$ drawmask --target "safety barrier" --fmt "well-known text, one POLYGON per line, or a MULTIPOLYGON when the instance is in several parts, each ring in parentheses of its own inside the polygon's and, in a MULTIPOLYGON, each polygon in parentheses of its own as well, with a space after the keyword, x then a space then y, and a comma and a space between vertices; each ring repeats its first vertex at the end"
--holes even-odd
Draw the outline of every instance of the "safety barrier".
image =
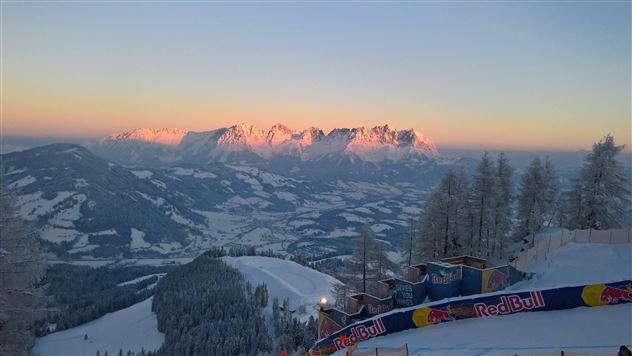
POLYGON ((427 298, 433 301, 455 297, 499 291, 523 279, 524 275, 511 266, 507 265, 488 267, 485 259, 468 256, 456 256, 425 264, 409 265, 407 273, 407 279, 395 278, 378 281, 375 294, 362 293, 349 296, 347 302, 347 307, 344 311, 334 308, 324 308, 320 310, 318 328, 318 338, 324 338, 352 323, 385 313, 397 308, 409 307, 423 303, 427 298))
POLYGON ((532 247, 525 251, 509 264, 518 270, 524 271, 527 265, 539 258, 548 256, 552 252, 570 243, 589 243, 612 244, 617 244, 632 243, 632 233, 630 227, 622 229, 598 230, 589 229, 587 230, 574 230, 572 231, 564 230, 551 234, 546 238, 535 243, 532 247))
POLYGON ((546 311, 598 306, 632 302, 632 280, 625 280, 620 282, 577 286, 542 290, 502 293, 497 293, 455 300, 425 304, 415 307, 400 309, 349 325, 318 341, 313 346, 310 353, 325 355, 347 348, 355 344, 372 338, 406 330, 462 319, 488 317, 511 314, 522 312, 546 311))

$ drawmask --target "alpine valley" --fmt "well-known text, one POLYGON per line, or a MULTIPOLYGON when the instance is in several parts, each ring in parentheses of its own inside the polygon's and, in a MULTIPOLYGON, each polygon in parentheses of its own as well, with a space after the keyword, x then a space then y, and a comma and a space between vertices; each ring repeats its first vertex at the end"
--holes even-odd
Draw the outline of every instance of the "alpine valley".
MULTIPOLYGON (((250 125, 241 124, 206 132, 194 132, 178 129, 140 129, 112 135, 86 147, 63 143, 48 145, 3 155, 2 177, 10 188, 16 188, 20 214, 35 225, 49 250, 60 258, 114 258, 184 256, 196 255, 212 246, 253 246, 257 249, 312 257, 349 254, 351 248, 350 237, 356 236, 362 226, 367 225, 394 250, 392 243, 400 240, 410 219, 418 216, 421 206, 429 191, 449 169, 470 171, 474 160, 442 156, 431 141, 414 130, 398 131, 387 125, 371 128, 335 129, 327 134, 315 127, 296 132, 278 123, 266 131, 250 125)), ((394 252, 389 256, 396 260, 394 252)))

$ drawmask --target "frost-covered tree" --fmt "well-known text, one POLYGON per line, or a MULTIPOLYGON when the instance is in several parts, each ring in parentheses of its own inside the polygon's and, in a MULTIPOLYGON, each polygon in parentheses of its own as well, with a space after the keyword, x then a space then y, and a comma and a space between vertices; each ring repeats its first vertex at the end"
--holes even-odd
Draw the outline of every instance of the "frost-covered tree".
POLYGON ((258 306, 262 308, 268 305, 268 298, 269 298, 267 286, 265 283, 263 283, 256 286, 255 290, 254 295, 257 302, 258 306))
POLYGON ((423 244, 422 248, 426 253, 426 258, 435 258, 462 253, 465 238, 467 235, 469 212, 467 201, 467 183, 462 176, 450 171, 443 178, 424 205, 424 211, 422 219, 422 229, 421 233, 423 244))
POLYGON ((350 276, 351 286, 357 291, 365 293, 371 289, 376 272, 375 268, 377 259, 376 247, 376 243, 374 234, 368 226, 364 226, 356 240, 356 244, 351 257, 347 262, 347 271, 350 276))
POLYGON ((558 194, 557 179, 554 169, 548 157, 544 167, 539 157, 535 157, 532 161, 522 176, 517 199, 518 200, 517 215, 516 239, 521 239, 530 236, 533 244, 535 234, 545 227, 550 226, 556 213, 557 207, 557 198, 558 194))
POLYGON ((474 219, 474 233, 477 240, 475 250, 480 255, 484 254, 489 255, 494 224, 495 197, 496 179, 496 173, 494 165, 487 152, 485 152, 478 166, 472 183, 470 199, 470 205, 474 219))
POLYGON ((44 298, 40 283, 44 273, 45 262, 39 248, 36 235, 33 229, 18 216, 14 195, 0 185, 0 355, 27 355, 35 340, 33 323, 43 317, 44 298))
POLYGON ((543 170, 543 184, 544 194, 543 207, 545 223, 546 226, 551 226, 560 212, 560 204, 558 179, 556 170, 550 158, 547 155, 543 170))
POLYGON ((278 330, 280 327, 281 314, 280 311, 279 301, 277 297, 274 297, 272 303, 273 324, 275 330, 278 330))
POLYGON ((513 192, 513 186, 512 181, 513 169, 502 151, 499 155, 496 167, 496 191, 494 205, 494 227, 492 237, 494 243, 492 248, 491 255, 502 258, 505 245, 505 241, 511 230, 513 211, 512 212, 513 192))
POLYGON ((418 242, 418 223, 412 216, 408 222, 406 227, 406 231, 404 236, 404 240, 402 246, 401 255, 403 262, 405 271, 405 266, 411 265, 417 262, 414 257, 415 251, 419 249, 418 242))
POLYGON ((342 283, 335 283, 332 288, 332 292, 334 299, 335 307, 341 310, 346 310, 347 297, 350 295, 350 288, 346 285, 342 283))
POLYGON ((613 136, 608 135, 594 145, 591 153, 587 155, 579 176, 574 182, 572 189, 567 197, 568 224, 571 229, 582 229, 591 228, 601 230, 622 227, 625 222, 625 215, 630 203, 630 192, 626 186, 626 178, 623 166, 616 160, 616 156, 623 150, 624 145, 616 146, 613 136))
POLYGON ((374 274, 375 282, 386 278, 388 269, 388 258, 387 258, 384 246, 384 242, 378 241, 375 252, 375 270, 374 274))

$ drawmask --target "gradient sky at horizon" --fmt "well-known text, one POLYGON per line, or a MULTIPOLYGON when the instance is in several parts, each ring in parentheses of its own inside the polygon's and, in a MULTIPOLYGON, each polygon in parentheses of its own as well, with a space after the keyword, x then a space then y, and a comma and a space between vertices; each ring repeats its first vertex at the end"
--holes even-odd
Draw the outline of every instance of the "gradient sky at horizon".
POLYGON ((415 128, 441 146, 522 149, 586 149, 609 132, 621 143, 631 148, 631 48, 630 2, 411 2, 387 3, 316 2, 298 3, 270 2, 98 2, 2 2, 2 12, 2 135, 67 136, 100 136, 137 127, 179 127, 201 132, 246 121, 266 129, 279 121, 294 129, 370 126, 388 123, 398 128, 415 128))

